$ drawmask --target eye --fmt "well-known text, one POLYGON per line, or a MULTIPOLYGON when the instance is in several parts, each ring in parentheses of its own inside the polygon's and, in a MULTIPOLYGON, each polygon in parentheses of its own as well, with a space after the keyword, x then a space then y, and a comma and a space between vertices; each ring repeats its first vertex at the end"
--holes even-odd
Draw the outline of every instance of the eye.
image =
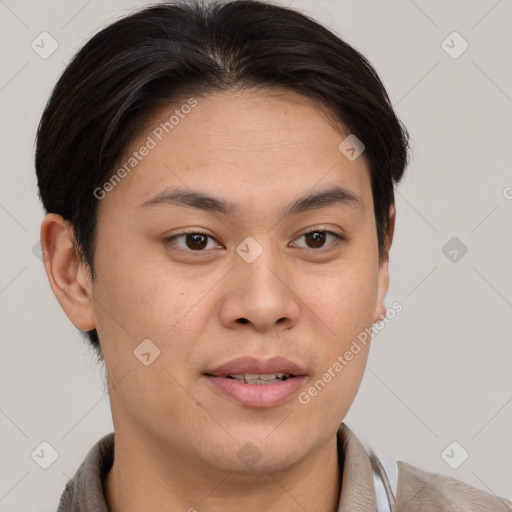
POLYGON ((195 252, 203 252, 206 248, 210 249, 221 246, 214 244, 214 247, 208 247, 209 240, 215 241, 212 237, 204 233, 196 232, 186 232, 188 233, 183 233, 167 238, 166 241, 177 245, 181 248, 187 250, 195 252), (183 241, 185 245, 184 246, 177 243, 175 243, 179 240, 183 241))
POLYGON ((305 241, 311 245, 301 247, 308 249, 320 249, 324 247, 326 241, 330 237, 335 241, 327 246, 328 247, 338 244, 337 242, 344 240, 344 237, 338 234, 331 231, 323 230, 313 230, 305 233, 296 239, 297 241, 304 237, 305 241))

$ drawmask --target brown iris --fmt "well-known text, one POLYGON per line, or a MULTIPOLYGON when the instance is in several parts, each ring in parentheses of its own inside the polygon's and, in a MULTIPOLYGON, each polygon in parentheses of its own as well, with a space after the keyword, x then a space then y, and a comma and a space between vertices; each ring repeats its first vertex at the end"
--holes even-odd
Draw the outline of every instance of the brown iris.
POLYGON ((208 240, 208 236, 198 233, 187 233, 186 236, 186 244, 189 249, 202 249, 207 246, 208 240))
POLYGON ((305 239, 310 240, 313 244, 313 248, 320 248, 324 245, 326 236, 326 232, 322 231, 314 231, 305 235, 305 239))

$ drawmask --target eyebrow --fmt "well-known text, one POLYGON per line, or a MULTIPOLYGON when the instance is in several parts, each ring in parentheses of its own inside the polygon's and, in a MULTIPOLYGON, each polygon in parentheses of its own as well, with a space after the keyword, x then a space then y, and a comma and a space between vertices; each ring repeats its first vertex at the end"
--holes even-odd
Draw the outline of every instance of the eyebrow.
MULTIPOLYGON (((140 208, 147 208, 162 205, 170 205, 185 206, 212 212, 217 212, 229 216, 235 216, 240 215, 241 211, 237 205, 229 201, 220 199, 195 190, 175 188, 176 189, 167 189, 142 204, 140 208)), ((345 188, 340 186, 333 186, 316 192, 311 192, 299 198, 287 207, 281 212, 282 217, 289 216, 315 209, 321 209, 336 205, 354 207, 364 210, 363 203, 359 196, 345 188)))

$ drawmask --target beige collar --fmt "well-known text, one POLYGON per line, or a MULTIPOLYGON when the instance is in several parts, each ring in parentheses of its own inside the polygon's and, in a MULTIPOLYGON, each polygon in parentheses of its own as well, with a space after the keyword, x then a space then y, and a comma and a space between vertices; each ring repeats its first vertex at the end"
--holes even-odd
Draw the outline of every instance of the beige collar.
POLYGON ((338 451, 340 458, 340 469, 342 469, 342 481, 340 499, 337 512, 367 512, 376 510, 376 500, 373 479, 372 467, 367 453, 364 447, 348 427, 343 422, 337 434, 338 442, 338 451))

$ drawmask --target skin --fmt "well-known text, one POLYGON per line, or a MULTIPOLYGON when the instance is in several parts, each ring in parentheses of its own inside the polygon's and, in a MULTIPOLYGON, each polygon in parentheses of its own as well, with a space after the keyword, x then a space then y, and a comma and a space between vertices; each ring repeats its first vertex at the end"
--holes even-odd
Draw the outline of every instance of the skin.
MULTIPOLYGON (((291 92, 275 89, 263 91, 221 92, 197 98, 198 105, 111 191, 100 201, 94 283, 72 249, 73 227, 56 214, 46 215, 41 227, 46 272, 54 294, 72 323, 80 330, 97 329, 104 355, 115 434, 115 461, 105 483, 108 506, 113 512, 146 510, 249 511, 336 511, 341 490, 335 436, 359 388, 368 356, 369 343, 305 406, 295 396, 272 408, 246 407, 213 391, 202 373, 234 358, 247 355, 265 359, 279 355, 305 365, 308 375, 302 392, 318 379, 349 347, 358 334, 385 315, 384 301, 389 281, 387 252, 379 259, 369 170, 364 155, 351 162, 337 148, 346 135, 312 102, 291 92), (142 209, 141 204, 167 188, 176 186, 197 190, 237 204, 241 212, 234 216, 171 204, 142 209), (339 184, 360 198, 361 204, 337 204, 283 217, 280 211, 302 195, 339 184), (133 351, 147 337, 161 350, 160 355, 150 366, 144 366, 133 351), (237 246, 250 235, 264 250, 250 265, 236 253, 237 246), (189 230, 211 236, 205 248, 187 247, 187 238, 165 239, 189 230), (245 466, 236 453, 250 441, 262 454, 254 466, 245 466), (323 244, 304 235, 318 229, 345 235, 345 241, 328 234, 323 244)), ((171 116, 175 106, 159 111, 128 149, 126 157, 143 145, 152 129, 171 116)), ((390 210, 391 225, 386 242, 388 250, 393 236, 394 208, 390 210)))

